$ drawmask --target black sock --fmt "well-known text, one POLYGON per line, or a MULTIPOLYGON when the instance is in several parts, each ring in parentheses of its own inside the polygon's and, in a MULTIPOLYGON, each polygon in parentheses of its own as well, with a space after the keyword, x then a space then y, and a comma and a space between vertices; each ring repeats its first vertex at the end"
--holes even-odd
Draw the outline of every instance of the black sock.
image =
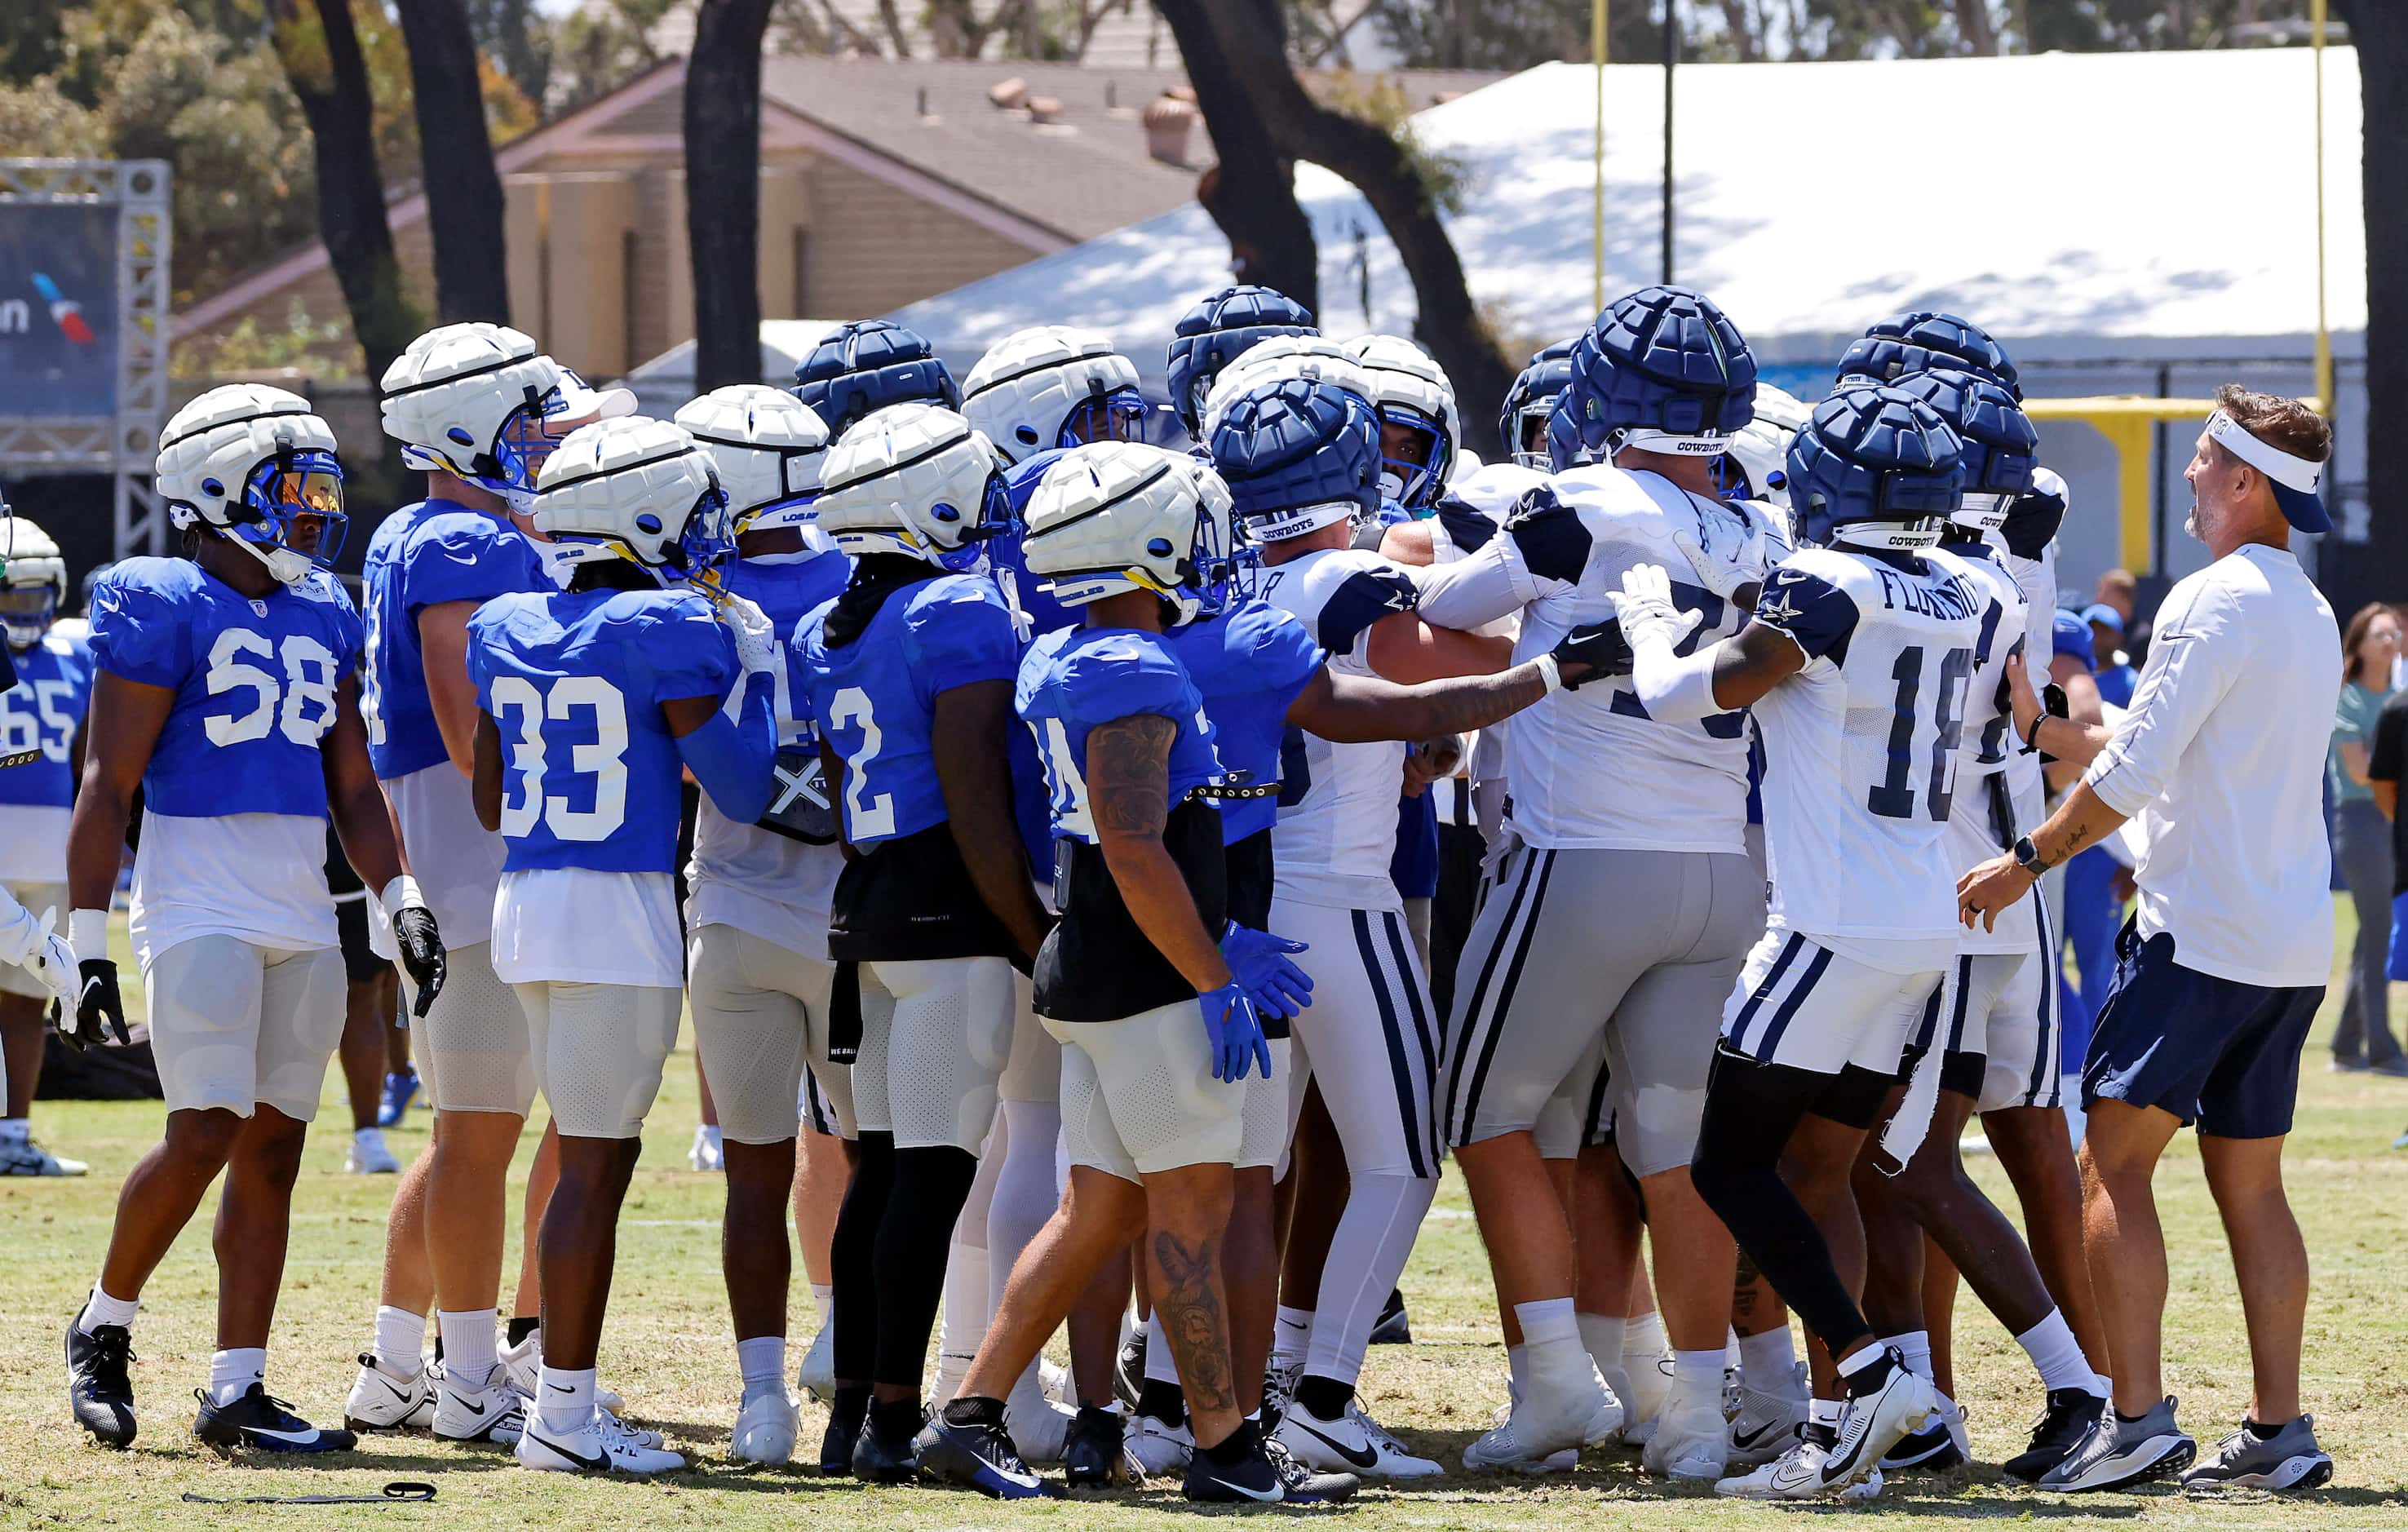
POLYGON ((2245 1417, 2242 1425, 2256 1439, 2261 1440, 2272 1439, 2284 1431, 2289 1423, 2266 1424, 2245 1417))
POLYGON ((508 1345, 514 1348, 523 1343, 526 1337, 536 1332, 539 1327, 540 1322, 539 1317, 513 1317, 508 1321, 506 1333, 508 1345))
POLYGON ((1005 1428, 1005 1405, 1002 1400, 984 1396, 958 1396, 944 1406, 941 1417, 947 1425, 966 1427, 982 1426, 999 1430, 1005 1428))
POLYGON ((1885 1349, 1877 1353, 1875 1359, 1853 1372, 1842 1372, 1841 1381, 1850 1399, 1861 1397, 1879 1389, 1889 1380, 1897 1365, 1892 1353, 1885 1349))
POLYGON ((439 1364, 443 1362, 445 1353, 442 1337, 439 1328, 435 1338, 433 1358, 435 1363, 439 1364))
POLYGON ((877 1435, 889 1440, 907 1439, 916 1434, 924 1423, 924 1412, 917 1397, 893 1401, 871 1401, 868 1415, 870 1428, 877 1435))
POLYGON ((1201 1449, 1208 1459, 1217 1467, 1229 1467, 1244 1460, 1259 1450, 1259 1429, 1252 1419, 1241 1419, 1237 1428, 1219 1443, 1201 1449))
POLYGON ((2116 1409, 2113 1412, 2114 1420, 2123 1424, 2135 1424, 2145 1418, 2146 1412, 2142 1415, 2128 1415, 2116 1409))
POLYGON ((866 1418, 870 1406, 871 1388, 865 1384, 844 1384, 837 1387, 831 1405, 831 1414, 834 1419, 860 1422, 866 1418))
POLYGON ((1299 1381, 1294 1394, 1294 1401, 1320 1420, 1334 1420, 1343 1415, 1355 1392, 1354 1386, 1324 1376, 1306 1374, 1299 1381))
MULTIPOLYGON (((977 1156, 951 1145, 895 1150, 892 1184, 871 1253, 871 1276, 876 1287, 875 1353, 870 1377, 882 1383, 918 1386, 941 1296, 953 1232, 978 1169, 977 1156)), ((838 1322, 844 1323, 847 1300, 840 1291, 837 1302, 838 1322)), ((837 1363, 841 1376, 845 1358, 840 1353, 837 1363)))
POLYGON ((1185 1418, 1182 1386, 1176 1382, 1147 1379, 1142 1383, 1136 1410, 1138 1414, 1150 1416, 1174 1427, 1182 1423, 1185 1418))
POLYGON ((837 1378, 866 1382, 874 1375, 880 1303, 873 1253, 892 1190, 896 1153, 891 1133, 863 1132, 857 1141, 855 1162, 831 1240, 831 1266, 836 1307, 833 1343, 833 1365, 837 1378))

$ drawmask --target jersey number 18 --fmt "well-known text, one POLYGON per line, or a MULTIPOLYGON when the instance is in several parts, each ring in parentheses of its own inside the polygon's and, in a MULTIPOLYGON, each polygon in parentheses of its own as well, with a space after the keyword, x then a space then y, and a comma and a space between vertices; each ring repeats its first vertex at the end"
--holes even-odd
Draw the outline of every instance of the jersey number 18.
POLYGON ((1873 814, 1893 819, 1914 819, 1918 796, 1923 799, 1932 821, 1945 822, 1950 814, 1956 757, 1961 737, 1967 686, 1972 669, 1973 651, 1960 647, 1943 653, 1930 700, 1934 735, 1928 757, 1928 774, 1920 795, 1914 780, 1917 762, 1914 746, 1926 649, 1919 644, 1903 648, 1892 670, 1897 688, 1885 755, 1887 766, 1885 780, 1870 788, 1867 806, 1873 814))

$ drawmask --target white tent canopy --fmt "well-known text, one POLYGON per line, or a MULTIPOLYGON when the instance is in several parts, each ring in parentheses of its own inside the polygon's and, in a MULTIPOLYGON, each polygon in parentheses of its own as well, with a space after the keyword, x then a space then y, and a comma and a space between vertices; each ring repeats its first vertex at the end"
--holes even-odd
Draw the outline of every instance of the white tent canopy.
MULTIPOLYGON (((1713 294, 1768 362, 1826 362, 1870 321, 1908 307, 1943 307, 1983 322, 2022 359, 2297 353, 2315 327, 2314 64, 2306 50, 1683 66, 1676 82, 1675 278, 1713 294)), ((1466 207, 1447 221, 1474 291, 1500 335, 1534 343, 1577 331, 1593 314, 1591 190, 1595 71, 1561 64, 1542 66, 1415 116, 1415 136, 1468 173, 1466 207)), ((958 371, 1000 336, 1034 322, 1075 322, 1107 331, 1153 377, 1179 313, 1228 278, 1227 241, 1193 205, 901 309, 892 317, 928 336, 958 371)), ((1362 197, 1322 166, 1302 165, 1296 184, 1320 240, 1322 327, 1340 337, 1373 330, 1409 333, 1416 307, 1409 279, 1362 197)), ((1606 69, 1608 295, 1658 277, 1663 71, 1636 64, 1606 69)), ((2366 308, 2358 57, 2345 47, 2327 53, 2325 147, 2330 326, 2362 332, 2366 308)))

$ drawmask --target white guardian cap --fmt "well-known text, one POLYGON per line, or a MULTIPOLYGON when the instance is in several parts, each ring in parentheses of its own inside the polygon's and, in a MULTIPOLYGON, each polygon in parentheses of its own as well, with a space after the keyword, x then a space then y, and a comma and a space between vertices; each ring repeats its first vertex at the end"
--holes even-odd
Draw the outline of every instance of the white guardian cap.
POLYGON ((1280 336, 1255 344, 1219 374, 1208 396, 1204 412, 1204 442, 1209 443, 1235 401, 1258 385, 1293 378, 1330 383, 1371 406, 1375 390, 1371 378, 1357 357, 1342 344, 1318 336, 1280 336))
POLYGON ((1367 375, 1383 428, 1383 486, 1387 496, 1414 510, 1434 503, 1454 473, 1455 460, 1462 440, 1455 397, 1447 375, 1419 345, 1400 336, 1372 335, 1346 343, 1367 375), (1411 444, 1392 451, 1390 434, 1401 430, 1411 444))
POLYGON ((38 643, 67 597, 66 566, 59 547, 47 532, 30 520, 12 515, 0 515, 0 628, 9 648, 22 651, 38 643))
POLYGON ((1139 442, 1112 442, 1075 447, 1047 469, 1028 502, 1024 552, 1029 568, 1064 606, 1076 606, 1135 590, 1147 590, 1171 604, 1182 624, 1215 609, 1230 542, 1230 494, 1215 471, 1193 457, 1139 442))
POLYGON ((294 584, 338 555, 344 531, 343 476, 333 431, 300 395, 265 384, 238 383, 210 389, 183 406, 163 429, 154 467, 155 485, 179 532, 200 523, 217 529, 262 562, 280 583, 294 584))
POLYGON ((829 435, 818 413, 787 392, 759 383, 724 386, 691 401, 678 410, 674 421, 709 451, 729 501, 729 534, 807 525, 814 520, 829 435))
POLYGON ((818 523, 840 550, 852 554, 901 553, 956 571, 977 567, 983 556, 982 541, 1009 530, 1012 521, 996 454, 987 437, 953 410, 923 402, 909 402, 873 411, 845 432, 826 455, 824 490, 816 507, 818 523))
POLYGON ((531 511, 541 464, 571 427, 593 420, 626 417, 637 408, 633 394, 623 388, 595 392, 575 374, 538 350, 531 336, 507 326, 480 322, 444 325, 421 336, 388 367, 380 382, 380 415, 385 433, 402 444, 405 465, 418 471, 445 471, 503 496, 514 511, 531 511))
POLYGON ((1108 336, 1066 325, 1039 325, 1014 332, 985 351, 964 380, 961 414, 984 435, 1007 462, 1017 463, 1039 451, 1096 441, 1139 439, 1147 410, 1134 363, 1115 351, 1108 336))
POLYGON ((715 567, 731 546, 725 523, 727 500, 710 453, 681 425, 646 417, 629 416, 586 424, 569 434, 545 462, 532 516, 537 529, 561 546, 558 561, 568 566, 621 557, 656 574, 692 579, 715 567))

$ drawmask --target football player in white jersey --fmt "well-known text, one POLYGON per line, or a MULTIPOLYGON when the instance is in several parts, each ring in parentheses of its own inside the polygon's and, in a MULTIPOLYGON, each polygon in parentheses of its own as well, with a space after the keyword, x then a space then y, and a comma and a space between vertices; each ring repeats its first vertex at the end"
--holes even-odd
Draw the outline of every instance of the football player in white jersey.
MULTIPOLYGON (((1720 1477, 1727 1456, 1721 1397, 1733 1253, 1728 1235, 1689 1182, 1718 1011, 1763 923, 1763 882, 1747 856, 1748 737, 1739 711, 1672 724, 1654 720, 1625 678, 1551 700, 1513 723, 1513 851, 1465 950, 1446 1035, 1442 1115, 1480 1215, 1503 1310, 1518 1321, 1517 1404, 1509 1419, 1467 1451, 1467 1467, 1527 1467, 1604 1434, 1592 1355, 1619 1369, 1626 1300, 1605 1314, 1577 1313, 1572 1222, 1543 1169, 1539 1127, 1554 1097, 1570 1122, 1582 1124, 1603 1061, 1619 1156, 1642 1187, 1674 1349, 1674 1387, 1645 1449, 1650 1470, 1698 1481, 1720 1477), (1605 909, 1626 913, 1607 930, 1595 923, 1605 909)), ((1698 643, 1736 634, 1764 574, 1762 536, 1750 513, 1720 497, 1716 459, 1751 413, 1756 368, 1742 337, 1712 302, 1688 289, 1652 287, 1618 298, 1576 346, 1557 420, 1575 422, 1583 447, 1612 464, 1572 466, 1531 496, 1480 553, 1434 572, 1421 593, 1426 619, 1461 627, 1520 611, 1520 651, 1543 650, 1575 627, 1609 617, 1625 571, 1642 564, 1680 566, 1673 600, 1696 619, 1698 643)), ((1559 1159, 1578 1153, 1578 1134, 1549 1146, 1559 1159)))
POLYGON ((1801 548, 1770 573, 1751 623, 1735 637, 1678 655, 1698 618, 1678 609, 1662 569, 1640 566, 1616 603, 1633 655, 1633 693, 1653 718, 1694 721, 1752 706, 1769 755, 1763 792, 1773 894, 1769 924, 1727 1000, 1691 1176, 1699 1193, 1828 1352, 1832 1365, 1798 1447, 1754 1475, 1719 1482, 1722 1493, 1788 1497, 1847 1490, 1876 1471, 1880 1457, 1935 1411, 1939 1395, 1877 1339, 1854 1297, 1862 1236, 1846 1173, 1885 1099, 1909 1033, 1956 955, 1955 933, 1940 923, 1942 887, 1954 889, 1945 840, 1968 683, 1994 599, 1979 575, 1934 545, 1962 490, 1961 443, 1930 408, 1892 390, 1856 386, 1823 402, 1791 445, 1787 487, 1801 548))
MULTIPOLYGON (((1281 813, 1273 833, 1275 892, 1268 928, 1311 947, 1298 960, 1313 979, 1312 1007, 1296 1021, 1289 1081, 1292 1122, 1307 1081, 1316 1076, 1345 1152, 1352 1186, 1319 1284, 1308 1357, 1278 1435, 1299 1459, 1313 1467, 1401 1477, 1438 1473, 1438 1464, 1384 1444, 1353 1396, 1372 1324, 1401 1270, 1436 1186, 1440 1152, 1429 1111, 1439 1034, 1389 873, 1404 752, 1401 743, 1335 742, 1296 730, 1283 753, 1281 813)), ((1358 520, 1377 515, 1382 462, 1375 417, 1365 398, 1331 382, 1294 378, 1257 384, 1219 410, 1211 448, 1251 539, 1263 549, 1265 599, 1300 619, 1338 670, 1410 682, 1495 671, 1507 662, 1505 642, 1429 628, 1413 612, 1417 591, 1402 570, 1352 545, 1358 520)))
POLYGON ((123 560, 94 590, 91 645, 97 670, 84 774, 68 829, 67 875, 81 994, 61 1028, 78 1045, 127 1036, 107 923, 136 790, 145 798, 128 928, 150 997, 151 1043, 168 1109, 164 1140, 126 1177, 100 1277, 64 1339, 75 1420, 106 1445, 126 1446, 137 1425, 128 1372, 132 1322, 144 1287, 222 1170, 227 1181, 215 1225, 220 1274, 217 1347, 194 1434, 211 1448, 308 1453, 349 1450, 353 1434, 311 1426, 265 1390, 265 1348, 285 1262, 292 1187, 343 1020, 344 970, 324 872, 326 822, 394 923, 404 966, 425 1001, 440 995, 444 957, 435 918, 406 867, 369 760, 354 675, 365 638, 359 615, 328 569, 343 531, 342 473, 332 431, 300 396, 261 384, 210 389, 179 410, 163 430, 155 477, 188 556, 123 560))
MULTIPOLYGON (((836 976, 825 936, 842 854, 791 646, 778 644, 779 666, 731 692, 724 711, 740 714, 747 686, 768 685, 783 780, 759 823, 737 823, 707 797, 700 803, 686 885, 688 999, 697 1049, 717 1106, 726 1181, 722 1256, 743 1382, 730 1453, 739 1460, 779 1465, 791 1459, 799 1422, 785 1382, 787 1299, 791 1270, 784 1206, 796 1179, 803 1073, 809 1067, 841 1132, 853 1126, 850 1071, 831 1057, 831 1024, 836 976)), ((812 409, 782 391, 752 383, 723 388, 690 402, 675 417, 710 456, 726 494, 736 558, 703 582, 732 614, 767 634, 790 632, 804 615, 842 590, 851 564, 810 526, 828 434, 812 409)))

